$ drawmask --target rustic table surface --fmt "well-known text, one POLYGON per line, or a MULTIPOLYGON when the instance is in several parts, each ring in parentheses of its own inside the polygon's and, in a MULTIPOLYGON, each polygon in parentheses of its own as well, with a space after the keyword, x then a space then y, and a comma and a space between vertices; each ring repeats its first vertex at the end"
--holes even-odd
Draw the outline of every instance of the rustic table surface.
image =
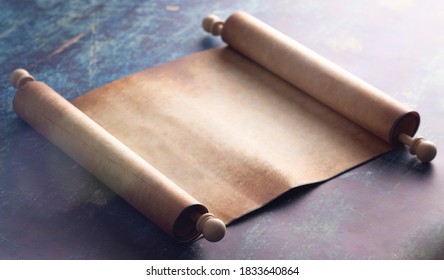
POLYGON ((438 0, 416 0, 264 1, 256 0, 234 1, 156 1, 78 0, 72 1, 50 0, 21 1, 0 0, 0 259, 444 259, 444 156, 439 154, 432 164, 421 164, 404 149, 397 150, 344 173, 325 183, 297 188, 231 225, 225 238, 217 244, 202 240, 189 244, 178 244, 18 118, 13 111, 12 102, 15 91, 8 83, 9 72, 22 66, 68 99, 72 99, 113 80, 202 50, 224 45, 220 39, 208 36, 201 30, 200 23, 205 14, 215 13, 224 18, 234 11, 243 10, 249 12, 420 112, 423 120, 419 132, 444 149, 444 4, 438 0))

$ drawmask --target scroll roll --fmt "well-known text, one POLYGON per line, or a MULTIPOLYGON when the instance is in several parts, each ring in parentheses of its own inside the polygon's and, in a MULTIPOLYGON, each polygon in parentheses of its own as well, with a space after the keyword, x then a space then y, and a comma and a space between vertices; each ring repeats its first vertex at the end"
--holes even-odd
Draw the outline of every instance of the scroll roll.
POLYGON ((245 12, 238 12, 233 14, 224 22, 214 16, 207 16, 203 22, 203 28, 214 35, 221 35, 222 39, 231 47, 298 88, 395 147, 403 143, 410 147, 410 152, 417 155, 419 159, 425 162, 431 161, 436 156, 436 148, 432 142, 423 140, 423 138, 411 139, 419 127, 420 117, 418 113, 410 109, 384 93, 295 41, 245 12), (417 145, 412 145, 413 141, 417 145))
POLYGON ((62 150, 161 228, 179 241, 187 242, 197 238, 202 233, 209 241, 218 241, 225 235, 225 225, 208 212, 207 208, 170 180, 69 102, 44 83, 36 81, 24 69, 16 69, 11 76, 11 83, 18 88, 14 101, 14 109, 19 116, 45 137, 62 150))
POLYGON ((18 89, 14 101, 14 109, 19 116, 95 176, 175 239, 185 242, 193 240, 202 234, 208 241, 218 241, 225 235, 225 224, 211 214, 210 210, 227 222, 256 209, 293 187, 315 182, 320 182, 389 150, 389 144, 397 146, 403 143, 423 162, 430 162, 436 156, 436 146, 420 137, 412 138, 418 129, 420 118, 418 113, 406 107, 377 89, 246 13, 239 12, 232 15, 224 22, 214 16, 206 17, 203 23, 205 29, 214 35, 219 35, 232 48, 211 50, 123 78, 87 94, 74 106, 45 84, 37 81, 23 69, 13 71, 10 82, 18 89), (299 137, 299 129, 305 130, 319 146, 305 153, 304 148, 308 142, 299 137), (153 137, 154 141, 144 141, 139 132, 142 127, 146 136, 153 137), (274 117, 280 114, 281 127, 277 127, 274 117), (123 108, 124 119, 121 124, 119 108, 123 108), (130 127, 131 133, 122 133, 122 127, 130 127), (251 99, 258 101, 253 107, 247 107, 251 99), (325 162, 325 153, 331 153, 330 162, 325 162), (144 125, 154 118, 157 122, 151 126, 144 125), (338 164, 337 156, 343 156, 344 161, 338 164), (337 133, 336 127, 341 127, 345 133, 337 133), (280 135, 260 142, 269 135, 280 135), (300 157, 293 162, 293 155, 300 157), (265 78, 258 82, 257 76, 265 78), (96 114, 87 114, 89 109, 96 114), (224 82, 229 86, 218 86, 224 82), (140 108, 134 112, 129 108, 140 108))

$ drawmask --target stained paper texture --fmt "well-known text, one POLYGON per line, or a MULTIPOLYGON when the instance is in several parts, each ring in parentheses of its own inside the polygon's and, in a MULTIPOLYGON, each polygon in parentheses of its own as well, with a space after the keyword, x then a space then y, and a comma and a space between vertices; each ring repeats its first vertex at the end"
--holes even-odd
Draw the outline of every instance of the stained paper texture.
POLYGON ((214 214, 227 223, 263 205, 291 188, 328 179, 348 169, 389 150, 390 145, 277 76, 229 48, 223 48, 203 52, 117 80, 76 99, 73 103, 87 115, 209 209, 214 214))

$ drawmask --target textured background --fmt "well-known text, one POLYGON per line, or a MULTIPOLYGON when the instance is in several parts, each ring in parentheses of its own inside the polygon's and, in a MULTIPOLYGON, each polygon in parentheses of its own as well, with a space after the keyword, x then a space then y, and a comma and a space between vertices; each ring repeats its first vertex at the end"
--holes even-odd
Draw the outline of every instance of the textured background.
POLYGON ((440 153, 431 165, 420 164, 403 149, 388 154, 343 174, 324 184, 298 188, 230 226, 226 238, 215 244, 200 240, 191 244, 178 244, 19 119, 11 108, 14 92, 8 81, 9 73, 15 68, 24 67, 40 80, 44 81, 69 100, 106 83, 137 71, 167 62, 191 53, 222 45, 220 39, 207 36, 200 28, 201 18, 210 13, 216 13, 222 18, 239 9, 249 12, 420 112, 423 119, 419 133, 434 141, 440 148, 444 147, 444 94, 444 4, 439 0, 289 1, 130 1, 64 1, 52 0, 26 1, 0 0, 0 259, 270 259, 444 259, 444 158, 440 153))

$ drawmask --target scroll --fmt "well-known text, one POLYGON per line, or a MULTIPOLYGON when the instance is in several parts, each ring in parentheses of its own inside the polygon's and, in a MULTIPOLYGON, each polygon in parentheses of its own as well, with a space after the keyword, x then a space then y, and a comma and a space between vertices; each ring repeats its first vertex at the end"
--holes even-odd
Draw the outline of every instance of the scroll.
POLYGON ((19 116, 165 231, 177 240, 185 242, 194 240, 202 234, 208 240, 217 241, 223 238, 226 224, 264 205, 294 187, 327 180, 353 167, 403 144, 423 162, 429 162, 436 156, 436 146, 420 137, 412 138, 419 125, 419 114, 248 14, 237 11, 224 22, 211 15, 203 21, 204 29, 215 35, 221 35, 228 46, 205 51, 113 81, 69 102, 45 84, 37 81, 23 69, 14 71, 11 76, 11 83, 18 89, 14 101, 14 108, 19 116))

